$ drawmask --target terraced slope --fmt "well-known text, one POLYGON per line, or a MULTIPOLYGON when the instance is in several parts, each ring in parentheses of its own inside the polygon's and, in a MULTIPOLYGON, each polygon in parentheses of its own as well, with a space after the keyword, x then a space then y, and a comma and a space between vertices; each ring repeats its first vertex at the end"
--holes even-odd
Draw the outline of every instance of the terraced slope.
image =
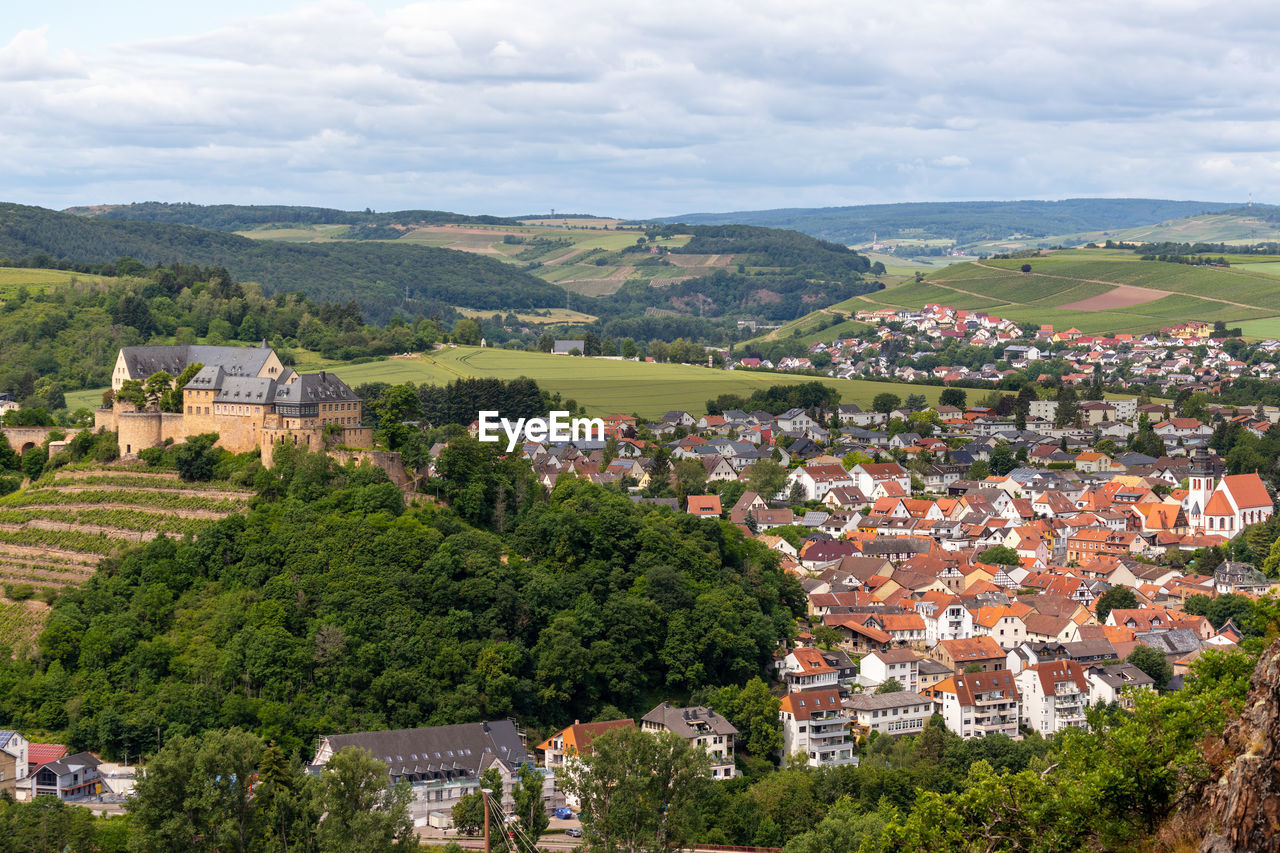
MULTIPOLYGON (((228 484, 193 484, 181 482, 175 474, 111 467, 56 472, 17 492, 0 499, 0 585, 7 595, 29 596, 33 590, 56 589, 82 582, 93 574, 100 559, 137 542, 148 541, 161 534, 174 536, 197 535, 208 525, 246 507, 254 493, 228 484)), ((0 596, 0 644, 8 637, 30 637, 43 621, 44 605, 33 601, 16 602, 0 596)))

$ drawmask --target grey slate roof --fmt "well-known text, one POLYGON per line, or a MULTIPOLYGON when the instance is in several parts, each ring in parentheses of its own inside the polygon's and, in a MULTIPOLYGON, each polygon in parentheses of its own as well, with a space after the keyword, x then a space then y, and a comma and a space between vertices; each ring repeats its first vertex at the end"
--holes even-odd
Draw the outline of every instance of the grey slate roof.
POLYGON ((227 376, 222 379, 220 391, 213 399, 217 402, 262 405, 269 405, 273 403, 276 395, 276 380, 269 378, 262 378, 254 376, 227 376))
POLYGON ((333 373, 323 371, 318 373, 300 375, 296 380, 286 385, 279 385, 276 389, 274 402, 287 404, 353 401, 358 399, 351 389, 333 373))
POLYGON ((664 702, 643 717, 643 721, 657 724, 687 739, 709 733, 728 735, 734 735, 739 732, 726 718, 705 707, 675 708, 668 702, 664 702))
POLYGON ((508 720, 325 736, 334 753, 351 746, 368 750, 374 758, 387 764, 392 777, 413 774, 440 774, 477 776, 490 762, 485 759, 498 759, 512 766, 532 760, 520 738, 514 723, 508 720))
POLYGON ((124 347, 121 351, 130 374, 134 377, 146 377, 162 369, 177 377, 189 364, 201 363, 207 366, 219 366, 229 375, 252 376, 257 375, 273 352, 270 347, 232 347, 200 345, 176 346, 144 346, 124 347))
POLYGON ((855 710, 871 711, 922 705, 933 706, 933 700, 918 693, 906 691, 882 694, 868 693, 851 695, 844 703, 845 707, 855 710))

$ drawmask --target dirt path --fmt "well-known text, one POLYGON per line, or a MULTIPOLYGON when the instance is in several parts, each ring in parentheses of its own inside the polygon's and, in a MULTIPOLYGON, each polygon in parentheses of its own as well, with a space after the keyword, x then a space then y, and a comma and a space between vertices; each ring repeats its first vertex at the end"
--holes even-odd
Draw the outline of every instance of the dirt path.
MULTIPOLYGON (((32 546, 11 543, 0 543, 0 561, 8 555, 24 558, 28 556, 46 561, 52 560, 66 563, 70 565, 82 565, 91 569, 95 568, 100 558, 98 554, 50 547, 32 546)), ((10 529, 17 526, 9 525, 10 529)))
POLYGON ((187 519, 210 520, 218 521, 232 514, 235 510, 220 511, 203 509, 156 507, 134 504, 114 502, 100 503, 76 503, 28 504, 15 509, 30 510, 41 508, 79 511, 100 509, 133 511, 172 516, 187 519))
POLYGON ((100 476, 119 476, 136 477, 140 479, 151 479, 178 482, 179 478, 177 472, 151 471, 139 471, 126 468, 98 468, 86 470, 59 470, 55 476, 54 483, 66 480, 77 480, 100 476))
POLYGON ((15 532, 34 529, 56 531, 76 532, 88 534, 100 534, 115 539, 139 542, 150 541, 158 536, 158 531, 137 531, 105 526, 63 522, 44 519, 35 519, 21 524, 0 523, 0 529, 15 532))
POLYGON ((55 585, 62 586, 80 583, 92 576, 94 568, 83 572, 62 572, 39 567, 28 567, 22 566, 16 567, 0 564, 0 583, 3 583, 6 579, 22 583, 33 583, 43 585, 55 585))
POLYGON ((585 252, 585 248, 580 247, 572 249, 563 255, 543 262, 543 266, 550 266, 560 264, 585 252))
MULTIPOLYGON (((245 504, 253 497, 253 493, 206 489, 194 489, 158 486, 140 486, 136 489, 140 491, 234 501, 245 504)), ((128 491, 130 487, 122 484, 90 484, 81 486, 53 486, 58 492, 66 494, 77 494, 91 492, 128 491)))

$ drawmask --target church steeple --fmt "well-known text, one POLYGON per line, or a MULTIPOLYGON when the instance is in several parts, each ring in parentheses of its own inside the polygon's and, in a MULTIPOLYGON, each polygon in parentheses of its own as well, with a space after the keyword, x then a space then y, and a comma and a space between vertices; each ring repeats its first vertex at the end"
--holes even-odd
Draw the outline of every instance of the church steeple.
POLYGON ((1206 446, 1200 446, 1193 452, 1189 481, 1189 487, 1186 508, 1189 521, 1196 525, 1215 489, 1213 457, 1206 446))

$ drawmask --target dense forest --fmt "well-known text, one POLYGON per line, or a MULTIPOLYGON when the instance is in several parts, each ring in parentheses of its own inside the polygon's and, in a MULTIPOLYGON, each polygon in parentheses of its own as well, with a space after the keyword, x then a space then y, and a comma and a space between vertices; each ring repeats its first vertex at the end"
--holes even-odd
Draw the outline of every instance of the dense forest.
POLYGON ((798 581, 780 571, 775 556, 728 524, 633 504, 626 496, 575 480, 545 494, 525 462, 499 459, 494 445, 475 442, 462 434, 442 453, 433 489, 449 507, 408 508, 379 468, 339 468, 326 456, 284 451, 269 471, 250 459, 235 477, 254 484, 263 496, 247 516, 231 516, 194 541, 158 539, 102 566, 91 582, 58 598, 39 642, 39 659, 15 660, 0 652, 0 720, 18 729, 48 732, 71 748, 100 750, 111 759, 155 750, 173 737, 238 726, 279 743, 289 755, 303 755, 323 733, 496 719, 515 714, 540 729, 606 713, 643 714, 656 702, 702 688, 743 683, 761 671, 804 607, 798 581))
POLYGON ((189 203, 144 202, 128 204, 70 208, 64 212, 92 218, 171 223, 222 231, 250 230, 265 225, 306 225, 339 224, 361 226, 467 224, 518 225, 518 220, 485 215, 473 216, 437 210, 403 210, 377 213, 371 210, 353 211, 303 206, 271 205, 201 205, 189 203))
POLYGON ((355 300, 369 318, 382 322, 398 311, 410 316, 429 315, 451 306, 490 309, 546 308, 564 304, 563 290, 512 266, 477 254, 385 241, 362 241, 304 244, 258 241, 224 232, 164 223, 81 217, 22 205, 0 204, 0 258, 6 266, 28 258, 33 266, 94 265, 128 256, 146 265, 178 263, 225 267, 238 281, 257 281, 267 293, 300 292, 314 300, 355 300))
MULTIPOLYGON (((707 225, 736 223, 790 229, 821 238, 849 244, 870 242, 872 238, 952 239, 961 245, 1018 234, 1044 236, 1148 225, 1172 219, 1228 210, 1236 205, 1213 202, 1128 199, 1080 198, 1055 201, 994 201, 910 203, 689 214, 667 218, 660 221, 707 225)), ((1260 215, 1259 207, 1251 208, 1252 215, 1260 215)))

